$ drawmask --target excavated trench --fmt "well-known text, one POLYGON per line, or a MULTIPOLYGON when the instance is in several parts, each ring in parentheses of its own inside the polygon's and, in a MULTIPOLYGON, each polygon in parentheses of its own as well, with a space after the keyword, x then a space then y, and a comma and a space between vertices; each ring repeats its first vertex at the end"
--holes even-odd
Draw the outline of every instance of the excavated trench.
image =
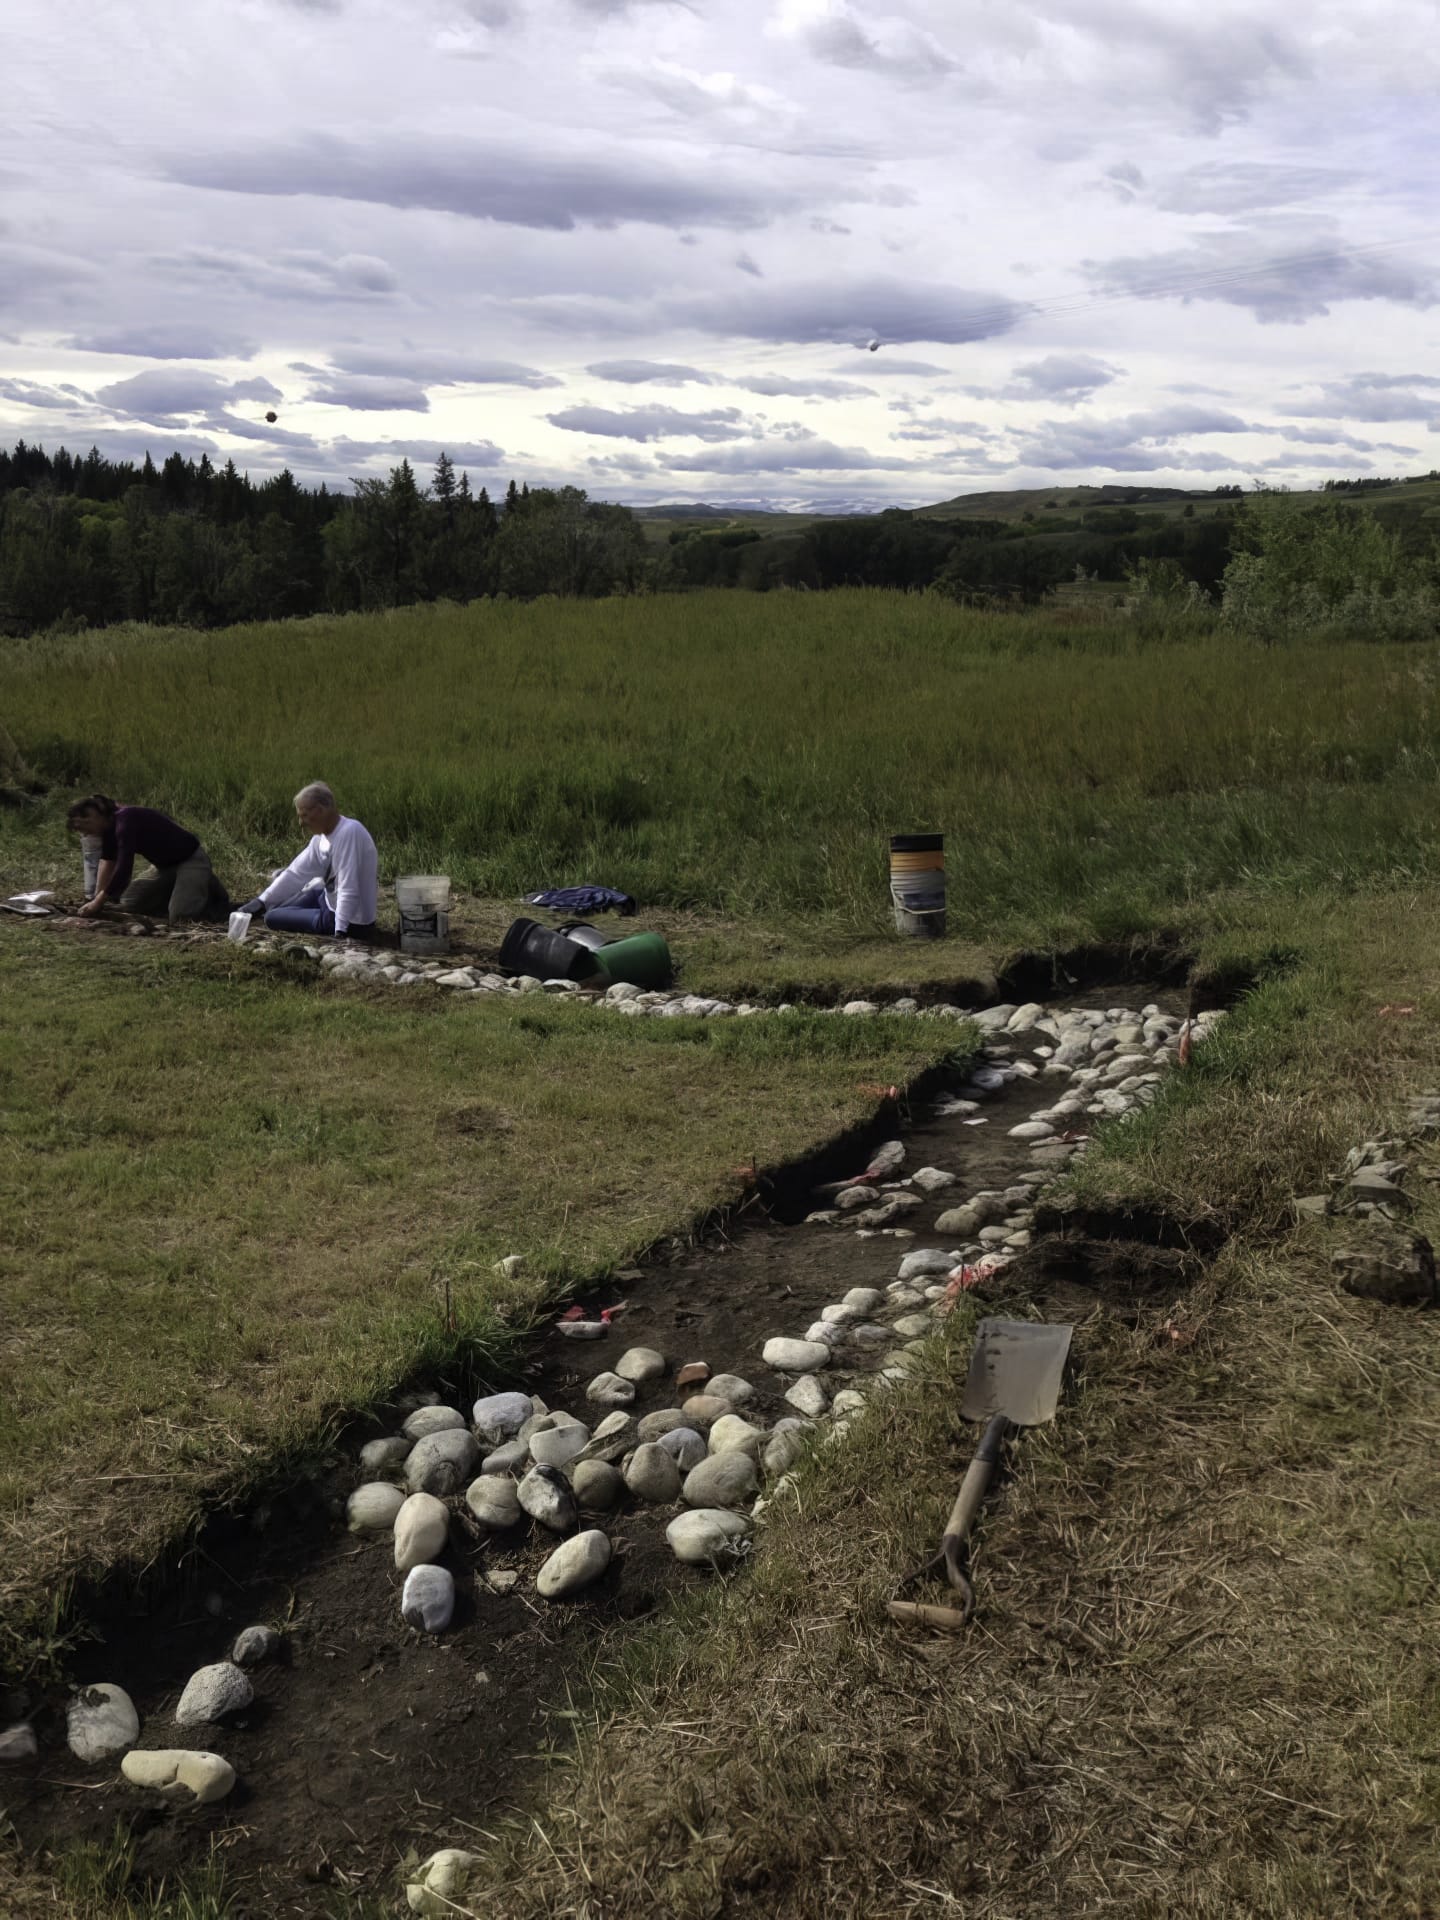
MULTIPOLYGON (((625 1498, 615 1511, 581 1522, 607 1531, 615 1553, 604 1577, 567 1602, 539 1599, 534 1576, 557 1542, 536 1525, 488 1536, 457 1498, 443 1562, 457 1578, 456 1619, 436 1638, 403 1625, 390 1541, 347 1533, 344 1501, 363 1478, 356 1456, 365 1440, 397 1431, 414 1394, 358 1420, 311 1469, 242 1516, 219 1516, 164 1579, 99 1595, 69 1677, 75 1685, 116 1682, 135 1700, 144 1747, 204 1747, 226 1756, 240 1779, 220 1803, 183 1806, 73 1758, 66 1745, 64 1693, 28 1703, 41 1750, 37 1765, 0 1774, 1 1809, 32 1854, 129 1831, 137 1875, 152 1882, 221 1855, 239 1891, 235 1918, 328 1913, 349 1895, 385 1895, 402 1860, 472 1838, 524 1803, 543 1751, 572 1737, 570 1690, 599 1651, 677 1593, 722 1576, 679 1563, 665 1541, 674 1511, 625 1498), (280 1658, 251 1670, 255 1703, 220 1727, 176 1728, 174 1706, 192 1672, 226 1657, 238 1630, 258 1621, 282 1629, 280 1658)), ((697 1359, 754 1384, 743 1415, 764 1427, 789 1414, 785 1377, 761 1362, 770 1335, 797 1336, 852 1287, 886 1288, 905 1252, 955 1246, 933 1223, 947 1207, 1064 1161, 1009 1136, 1057 1087, 1033 1051, 1049 1034, 990 1035, 989 1044, 1029 1066, 970 1112, 951 1111, 953 1090, 933 1075, 873 1126, 761 1187, 737 1214, 656 1250, 624 1279, 579 1299, 587 1313, 621 1307, 604 1339, 578 1343, 550 1329, 536 1341, 524 1389, 594 1425, 585 1385, 630 1346, 658 1349, 667 1373, 637 1389, 633 1415, 680 1404, 674 1370, 697 1359), (902 1139, 906 1174, 932 1166, 956 1178, 901 1221, 905 1238, 806 1222, 818 1183, 859 1173, 876 1141, 902 1139)), ((1078 1318, 1100 1306, 1130 1316, 1145 1295, 1185 1286, 1217 1244, 1218 1225, 1089 1213, 1043 1204, 1035 1210, 1032 1241, 1003 1276, 1004 1311, 1026 1300, 1052 1318, 1078 1318)), ((1086 995, 1080 1004, 1185 1012, 1186 991, 1129 985, 1086 995)), ((886 1362, 884 1350, 847 1347, 823 1382, 861 1385, 886 1362)), ((454 1377, 424 1383, 429 1393, 458 1408, 499 1384, 454 1377)))

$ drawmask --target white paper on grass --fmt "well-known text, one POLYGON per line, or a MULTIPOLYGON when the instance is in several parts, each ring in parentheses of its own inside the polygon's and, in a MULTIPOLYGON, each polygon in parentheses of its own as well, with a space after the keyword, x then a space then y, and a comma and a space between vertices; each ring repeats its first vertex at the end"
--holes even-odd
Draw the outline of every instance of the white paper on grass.
POLYGON ((245 942, 253 916, 245 911, 235 911, 229 917, 227 938, 236 944, 245 942))

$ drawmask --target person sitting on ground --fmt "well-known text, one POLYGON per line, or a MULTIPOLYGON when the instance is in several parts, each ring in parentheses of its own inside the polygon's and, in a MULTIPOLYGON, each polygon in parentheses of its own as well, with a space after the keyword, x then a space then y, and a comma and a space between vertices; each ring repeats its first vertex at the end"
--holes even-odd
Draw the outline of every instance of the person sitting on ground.
POLYGON ((375 934, 378 884, 376 847, 364 825, 340 813, 330 786, 319 781, 308 784, 294 798, 299 823, 313 835, 305 849, 241 910, 263 916, 266 928, 273 931, 338 936, 369 941, 375 934))
POLYGON ((116 902, 128 912, 167 917, 173 922, 222 917, 230 905, 224 889, 214 875, 208 854, 197 837, 161 811, 116 803, 104 794, 93 794, 69 807, 66 825, 80 835, 85 857, 86 902, 79 911, 88 918, 100 914, 108 903, 116 902), (151 861, 155 870, 137 879, 131 878, 137 855, 151 861), (92 872, 91 856, 98 856, 92 872))

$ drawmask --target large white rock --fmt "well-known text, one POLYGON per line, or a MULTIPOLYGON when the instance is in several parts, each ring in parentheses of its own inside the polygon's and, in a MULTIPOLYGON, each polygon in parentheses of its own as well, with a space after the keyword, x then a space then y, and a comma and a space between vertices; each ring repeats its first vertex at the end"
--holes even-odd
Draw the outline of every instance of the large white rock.
POLYGON ((708 1438, 708 1452, 712 1455, 740 1451, 756 1456, 765 1437, 765 1430, 754 1425, 738 1414, 728 1414, 713 1422, 708 1438))
POLYGON ((944 1250, 929 1249, 916 1251, 908 1254, 902 1259, 898 1272, 899 1281, 906 1281, 929 1274, 948 1275, 957 1263, 952 1252, 944 1250))
POLYGON ((480 1856, 464 1850, 451 1848, 438 1851, 423 1862, 407 1886, 407 1901, 411 1911, 430 1920, 449 1920, 461 1910, 460 1902, 466 1891, 470 1874, 480 1862, 480 1856))
POLYGON ((401 1603, 402 1618, 413 1628, 429 1633, 440 1633, 449 1625, 453 1616, 456 1593, 453 1576, 447 1569, 423 1563, 412 1569, 405 1579, 401 1603))
POLYGON ((405 1462, 405 1481, 410 1493, 424 1492, 443 1498, 456 1494, 475 1472, 480 1460, 480 1450, 469 1430, 462 1428, 440 1431, 421 1437, 405 1462))
POLYGON ((572 1489, 560 1470, 536 1465, 525 1476, 518 1486, 518 1498, 521 1506, 532 1518, 552 1531, 563 1532, 573 1525, 576 1515, 576 1500, 572 1489))
POLYGON ((575 1464, 572 1474, 572 1485, 579 1509, 594 1512, 608 1511, 616 1505, 624 1492, 625 1484, 618 1468, 608 1462, 597 1460, 580 1460, 575 1464))
POLYGON ((926 1166, 916 1171, 912 1177, 914 1185, 924 1193, 935 1193, 954 1184, 957 1178, 954 1174, 926 1166))
POLYGON ((764 1363, 778 1371, 801 1373, 816 1371, 828 1365, 831 1357, 830 1347, 820 1341, 797 1340, 777 1336, 767 1340, 762 1351, 764 1363))
POLYGON ((663 1375, 666 1368, 665 1357, 653 1348, 635 1347, 624 1352, 616 1363, 614 1371, 623 1379, 638 1383, 645 1382, 663 1375))
POLYGON ((347 1500, 346 1517, 349 1530, 358 1533, 388 1533, 392 1531, 398 1514, 405 1501, 405 1495, 399 1488, 387 1482, 370 1482, 357 1487, 347 1500))
POLYGON ((805 1443, 804 1430, 800 1428, 790 1428, 783 1431, 777 1431, 769 1440, 764 1450, 763 1461, 765 1471, 768 1476, 777 1476, 788 1472, 802 1451, 805 1443))
POLYGON ((406 1437, 390 1436, 367 1442, 360 1451, 359 1464, 362 1472, 370 1478, 382 1477, 401 1468, 414 1443, 406 1437))
POLYGON ((823 1386, 813 1374, 803 1374, 787 1390, 784 1397, 787 1403, 795 1407, 800 1414, 813 1418, 824 1412, 827 1405, 827 1397, 823 1386))
POLYGON ((112 1683, 98 1683, 77 1693, 67 1708, 67 1736, 70 1749, 82 1762, 93 1763, 107 1759, 133 1745, 138 1740, 140 1723, 135 1707, 123 1689, 112 1683))
POLYGON ((537 1575, 537 1591, 547 1599, 561 1598, 591 1584, 603 1574, 610 1563, 612 1550, 609 1538, 597 1528, 580 1533, 566 1541, 549 1556, 537 1575))
POLYGON ((418 1565, 434 1562, 444 1550, 448 1539, 449 1515, 443 1503, 433 1495, 420 1491, 406 1499, 396 1517, 394 1525, 394 1557, 397 1570, 405 1574, 418 1565))
POLYGON ((536 1410, 529 1395, 516 1391, 499 1393, 476 1400, 472 1409, 472 1423, 480 1440, 497 1446, 512 1438, 536 1410))
POLYGON ((440 1406, 427 1406, 416 1409, 404 1422, 403 1431, 413 1442, 441 1432, 463 1429, 465 1425, 464 1418, 456 1409, 440 1406))
POLYGON ((535 1463, 562 1469, 578 1457, 589 1443, 591 1436, 588 1428, 578 1421, 530 1434, 529 1443, 530 1456, 535 1463))
POLYGON ((666 1540, 676 1557, 687 1564, 719 1565, 732 1563, 744 1550, 744 1545, 751 1531, 751 1524, 747 1516, 721 1509, 699 1509, 676 1517, 666 1529, 666 1540))
POLYGON ((481 1475, 508 1474, 523 1470, 530 1462, 528 1441, 515 1438, 485 1454, 481 1462, 481 1475))
POLYGON ((205 1666, 193 1674, 187 1683, 176 1709, 175 1722, 181 1726, 209 1724, 250 1706, 254 1698, 253 1688, 245 1672, 232 1662, 226 1661, 205 1666))
POLYGON ((747 1502, 758 1491, 759 1481, 755 1460, 743 1451, 712 1455, 689 1471, 683 1485, 683 1497, 687 1505, 700 1508, 735 1508, 747 1502))
POLYGON ((680 1409, 664 1408, 644 1415, 636 1425, 636 1437, 642 1441, 658 1439, 673 1430, 684 1428, 687 1424, 686 1417, 680 1409))
POLYGON ((611 1371, 605 1371, 594 1377, 586 1388, 586 1398, 596 1404, 608 1407, 624 1407, 634 1402, 636 1391, 634 1383, 611 1371))
POLYGON ((0 1729, 0 1765, 22 1763, 37 1757, 38 1747, 33 1728, 28 1722, 20 1721, 0 1729))
POLYGON ((752 1383, 739 1376, 729 1373, 721 1373, 710 1378, 704 1385, 704 1396, 727 1401, 733 1406, 743 1405, 753 1398, 756 1390, 752 1383))
POLYGON ((624 1485, 638 1498, 657 1504, 670 1503, 679 1497, 682 1479, 681 1471, 673 1454, 659 1441, 642 1443, 631 1455, 623 1468, 624 1485))
POLYGON ((877 1287, 857 1287, 850 1288, 843 1297, 843 1304, 856 1309, 863 1314, 874 1312, 883 1302, 883 1293, 877 1287))
POLYGON ((518 1523, 522 1514, 515 1482, 504 1474, 481 1474, 468 1488, 465 1495, 466 1506, 481 1524, 493 1530, 503 1530, 518 1523))
POLYGON ((693 1428, 679 1426, 668 1430, 661 1435, 658 1443, 671 1455, 682 1472, 687 1472, 707 1456, 708 1450, 705 1438, 693 1428))
POLYGON ((1055 1128, 1047 1121, 1031 1120, 1012 1127, 1008 1130, 1009 1137, 1024 1141, 1036 1141, 1051 1138, 1055 1132, 1055 1128))
POLYGON ((164 1749, 127 1752, 121 1762, 121 1773, 131 1784, 159 1790, 187 1789, 198 1803, 207 1804, 225 1798, 235 1786, 236 1777, 233 1767, 221 1757, 207 1752, 164 1749))
POLYGON ((242 1667, 256 1666, 270 1659, 280 1644, 280 1634, 262 1623, 243 1628, 233 1643, 230 1656, 233 1662, 242 1667))

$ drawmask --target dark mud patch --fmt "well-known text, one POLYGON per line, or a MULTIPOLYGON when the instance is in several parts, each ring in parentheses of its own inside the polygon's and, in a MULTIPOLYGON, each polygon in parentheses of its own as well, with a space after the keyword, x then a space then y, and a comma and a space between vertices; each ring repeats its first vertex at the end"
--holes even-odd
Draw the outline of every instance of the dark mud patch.
POLYGON ((1036 1210, 1035 1232, 1037 1236, 1052 1235, 1062 1242, 1135 1243, 1143 1250, 1173 1250, 1207 1259, 1213 1257, 1228 1238, 1229 1226, 1215 1211, 1184 1216, 1162 1209, 1132 1204, 1119 1197, 1097 1201, 1063 1195, 1040 1203, 1036 1210))

